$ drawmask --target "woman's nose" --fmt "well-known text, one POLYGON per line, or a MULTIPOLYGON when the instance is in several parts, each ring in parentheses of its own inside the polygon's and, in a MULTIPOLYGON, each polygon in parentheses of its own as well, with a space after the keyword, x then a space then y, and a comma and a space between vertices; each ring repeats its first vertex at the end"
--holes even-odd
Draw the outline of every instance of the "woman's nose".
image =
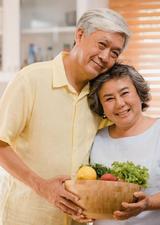
POLYGON ((118 97, 117 99, 116 97, 116 104, 117 108, 120 108, 124 106, 125 104, 125 102, 123 98, 122 97, 118 97))

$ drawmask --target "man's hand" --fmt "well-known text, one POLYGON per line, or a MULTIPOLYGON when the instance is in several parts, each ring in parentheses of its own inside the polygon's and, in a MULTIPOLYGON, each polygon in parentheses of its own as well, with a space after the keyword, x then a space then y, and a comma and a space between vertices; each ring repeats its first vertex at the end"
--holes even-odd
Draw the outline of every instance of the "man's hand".
POLYGON ((66 213, 72 216, 78 217, 82 214, 83 210, 83 209, 78 203, 79 197, 76 195, 66 190, 64 186, 64 182, 69 179, 71 178, 67 176, 61 176, 56 178, 48 180, 41 180, 41 182, 38 182, 38 187, 36 188, 36 192, 41 196, 45 198, 49 202, 57 207, 65 213, 66 213))
POLYGON ((28 167, 22 160, 17 153, 13 151, 13 150, 7 143, 0 141, 0 166, 1 166, 13 176, 31 188, 38 194, 49 202, 57 207, 67 214, 72 215, 78 216, 82 213, 83 209, 78 205, 78 201, 79 197, 65 190, 64 184, 65 180, 67 180, 71 178, 67 176, 63 176, 47 180, 41 177, 28 167))
POLYGON ((113 215, 115 219, 122 220, 124 220, 134 216, 136 216, 147 209, 148 208, 149 200, 148 196, 147 196, 142 192, 135 192, 134 195, 136 199, 136 203, 129 203, 123 202, 122 204, 123 210, 121 211, 115 211, 113 215))
POLYGON ((85 215, 82 214, 78 216, 71 216, 73 220, 74 220, 80 223, 93 223, 94 220, 92 219, 87 218, 85 215))

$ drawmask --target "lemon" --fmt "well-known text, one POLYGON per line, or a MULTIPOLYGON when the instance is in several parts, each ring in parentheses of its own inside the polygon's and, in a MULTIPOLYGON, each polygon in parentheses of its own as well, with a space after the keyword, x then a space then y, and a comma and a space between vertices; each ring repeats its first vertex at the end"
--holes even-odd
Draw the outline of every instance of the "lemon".
POLYGON ((77 175, 77 179, 80 180, 95 180, 97 179, 97 175, 95 170, 90 166, 83 166, 78 170, 77 175))

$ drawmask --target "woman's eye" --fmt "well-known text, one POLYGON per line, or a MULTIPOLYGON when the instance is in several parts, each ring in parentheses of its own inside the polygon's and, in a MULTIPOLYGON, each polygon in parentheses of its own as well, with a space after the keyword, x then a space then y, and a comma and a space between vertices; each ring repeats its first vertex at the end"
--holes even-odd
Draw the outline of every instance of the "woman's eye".
POLYGON ((112 97, 108 97, 110 98, 106 98, 105 101, 111 101, 115 98, 112 97))

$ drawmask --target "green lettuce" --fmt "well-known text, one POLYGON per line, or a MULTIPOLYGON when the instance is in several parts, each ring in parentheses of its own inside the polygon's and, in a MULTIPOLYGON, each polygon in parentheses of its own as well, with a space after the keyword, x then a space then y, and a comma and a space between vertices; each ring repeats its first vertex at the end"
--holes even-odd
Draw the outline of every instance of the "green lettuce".
POLYGON ((91 165, 96 171, 98 177, 100 178, 103 174, 107 173, 111 173, 112 174, 121 180, 123 180, 130 183, 134 183, 140 185, 145 188, 147 187, 147 183, 149 176, 148 170, 147 168, 143 166, 143 167, 139 165, 135 165, 134 163, 129 161, 125 162, 118 162, 116 161, 112 163, 111 167, 105 167, 104 165, 98 164, 93 164, 91 165))

